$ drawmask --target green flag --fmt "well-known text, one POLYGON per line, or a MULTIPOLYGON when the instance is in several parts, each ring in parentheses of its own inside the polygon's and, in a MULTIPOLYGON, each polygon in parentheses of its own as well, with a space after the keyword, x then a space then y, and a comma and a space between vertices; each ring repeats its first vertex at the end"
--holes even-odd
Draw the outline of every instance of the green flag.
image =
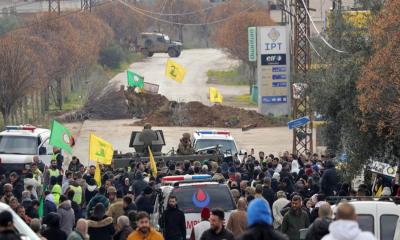
POLYGON ((134 87, 143 88, 144 82, 144 78, 141 76, 129 70, 127 72, 128 86, 134 87))
POLYGON ((69 153, 72 154, 72 150, 71 145, 73 140, 70 131, 61 124, 55 120, 54 121, 53 119, 52 124, 50 139, 49 144, 64 150, 69 153))
POLYGON ((44 202, 43 195, 41 195, 39 202, 38 214, 39 218, 42 218, 44 214, 44 202))

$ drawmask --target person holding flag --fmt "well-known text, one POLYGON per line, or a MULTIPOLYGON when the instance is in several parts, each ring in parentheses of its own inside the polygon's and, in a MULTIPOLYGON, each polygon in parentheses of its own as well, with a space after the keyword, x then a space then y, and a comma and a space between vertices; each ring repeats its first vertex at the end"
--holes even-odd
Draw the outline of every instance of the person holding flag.
POLYGON ((111 164, 113 156, 113 145, 108 142, 104 140, 92 133, 90 134, 89 147, 89 159, 96 162, 96 168, 94 178, 96 181, 99 187, 102 185, 101 180, 101 171, 100 164, 109 165, 111 164))
POLYGON ((69 130, 61 124, 55 120, 52 121, 51 133, 50 137, 49 144, 53 146, 53 153, 52 160, 56 160, 57 164, 57 169, 61 171, 62 171, 63 161, 64 163, 64 156, 62 155, 61 148, 70 154, 72 154, 72 147, 74 144, 74 140, 69 130))

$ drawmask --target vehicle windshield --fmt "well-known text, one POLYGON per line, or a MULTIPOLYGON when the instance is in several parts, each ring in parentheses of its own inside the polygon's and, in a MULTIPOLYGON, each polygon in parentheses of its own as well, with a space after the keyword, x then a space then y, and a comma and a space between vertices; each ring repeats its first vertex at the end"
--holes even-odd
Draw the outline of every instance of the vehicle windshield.
POLYGON ((210 209, 216 208, 220 208, 226 211, 230 211, 235 209, 234 201, 230 192, 226 185, 218 184, 213 185, 195 185, 178 187, 173 189, 171 194, 177 197, 178 203, 179 208, 185 213, 200 213, 202 208, 206 207, 210 209))
POLYGON ((0 136, 0 154, 12 154, 29 155, 33 155, 37 154, 38 145, 38 141, 37 137, 17 136, 0 136))
POLYGON ((170 40, 169 36, 165 35, 164 36, 165 41, 169 42, 170 40))
POLYGON ((197 150, 201 149, 218 145, 221 147, 224 153, 228 151, 228 152, 231 151, 232 155, 235 155, 237 153, 237 149, 234 143, 235 142, 231 140, 227 140, 209 139, 200 139, 196 141, 195 148, 197 150))

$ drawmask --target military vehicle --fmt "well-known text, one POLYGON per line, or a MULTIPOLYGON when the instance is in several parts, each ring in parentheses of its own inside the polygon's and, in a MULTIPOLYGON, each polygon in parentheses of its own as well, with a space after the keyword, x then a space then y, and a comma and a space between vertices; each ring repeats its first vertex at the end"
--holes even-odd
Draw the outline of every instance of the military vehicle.
POLYGON ((149 33, 141 33, 141 35, 137 41, 136 49, 142 53, 146 57, 152 57, 154 53, 167 53, 171 57, 179 57, 181 53, 182 47, 182 42, 172 41, 167 35, 160 33, 155 32, 153 33, 149 33))
MULTIPOLYGON (((220 146, 209 147, 202 149, 197 149, 195 154, 189 155, 178 155, 174 149, 172 149, 167 153, 163 153, 162 150, 163 146, 165 146, 165 139, 162 130, 154 130, 157 136, 157 139, 152 141, 151 148, 156 162, 161 161, 167 162, 171 161, 176 162, 182 162, 185 160, 198 161, 202 161, 206 160, 219 162, 226 161, 233 161, 234 156, 228 152, 224 152, 220 146)), ((130 148, 134 148, 136 150, 134 152, 124 153, 120 153, 116 150, 113 156, 112 166, 114 169, 123 168, 130 166, 135 163, 142 162, 147 163, 149 160, 147 149, 145 146, 144 142, 140 140, 140 136, 142 132, 138 131, 132 131, 129 146, 130 148)))

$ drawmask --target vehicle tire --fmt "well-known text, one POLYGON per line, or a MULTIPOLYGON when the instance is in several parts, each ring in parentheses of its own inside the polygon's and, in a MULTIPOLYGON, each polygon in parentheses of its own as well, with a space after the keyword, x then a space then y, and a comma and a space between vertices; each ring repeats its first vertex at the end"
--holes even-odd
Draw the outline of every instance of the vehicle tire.
POLYGON ((141 50, 142 55, 145 57, 151 57, 150 54, 149 50, 145 48, 141 50))
POLYGON ((174 48, 170 48, 169 50, 168 48, 168 55, 171 57, 176 57, 177 52, 174 48))
POLYGON ((151 57, 155 54, 153 52, 149 52, 148 55, 148 57, 151 57))
POLYGON ((146 39, 144 43, 145 48, 149 49, 150 48, 153 46, 152 40, 148 39, 146 39))
POLYGON ((181 50, 177 50, 177 53, 175 57, 179 57, 181 54, 181 50))

